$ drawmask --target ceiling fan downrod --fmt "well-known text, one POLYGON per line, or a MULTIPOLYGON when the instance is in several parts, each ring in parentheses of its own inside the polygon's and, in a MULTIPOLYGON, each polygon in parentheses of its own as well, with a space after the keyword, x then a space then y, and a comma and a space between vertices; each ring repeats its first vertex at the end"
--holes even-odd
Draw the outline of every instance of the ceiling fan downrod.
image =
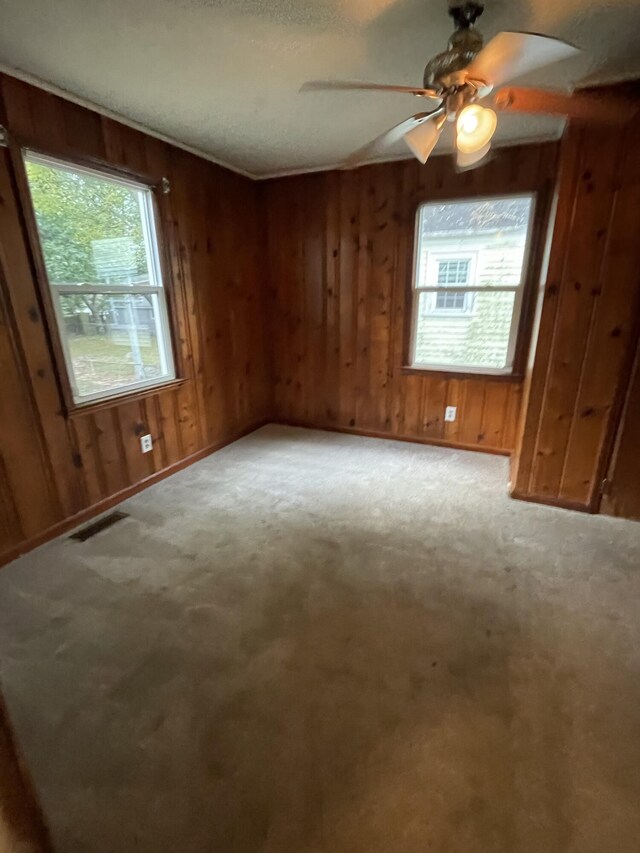
POLYGON ((484 46, 481 33, 473 25, 485 8, 482 4, 474 2, 457 3, 449 6, 449 13, 455 23, 455 29, 450 38, 447 50, 434 57, 424 68, 423 84, 425 89, 433 89, 442 94, 453 91, 467 81, 462 73, 484 46))

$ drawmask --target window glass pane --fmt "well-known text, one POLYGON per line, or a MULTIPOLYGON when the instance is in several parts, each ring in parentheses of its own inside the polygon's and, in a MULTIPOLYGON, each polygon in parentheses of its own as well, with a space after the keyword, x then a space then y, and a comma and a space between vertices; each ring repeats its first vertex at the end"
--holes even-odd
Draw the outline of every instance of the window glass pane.
POLYGON ((422 291, 415 296, 413 320, 413 364, 446 369, 507 371, 511 369, 521 300, 520 292, 525 278, 525 263, 534 198, 528 195, 424 204, 419 208, 418 216, 414 286, 422 291), (487 292, 488 287, 505 290, 487 292))
POLYGON ((470 260, 461 260, 442 260, 438 262, 438 269, 437 282, 438 286, 445 286, 449 285, 460 286, 468 285, 469 271, 470 260))
POLYGON ((528 228, 533 202, 532 197, 513 197, 515 198, 427 204, 421 207, 418 228, 418 250, 415 287, 428 287, 469 285, 474 287, 491 286, 517 286, 521 283, 528 228))
POLYGON ((79 295, 58 295, 60 313, 73 383, 79 397, 93 395, 147 380, 160 379, 167 373, 160 320, 160 308, 157 294, 129 294, 117 295, 96 293, 79 295))
POLYGON ((26 167, 47 274, 51 285, 160 285, 155 272, 154 248, 148 225, 149 191, 132 187, 91 172, 77 171, 40 161, 26 159, 26 167))
POLYGON ((144 186, 110 177, 94 170, 77 167, 28 152, 25 162, 39 236, 69 380, 75 403, 84 403, 167 381, 175 377, 165 296, 161 283, 151 190, 144 186))
MULTIPOLYGON (((425 365, 501 369, 507 366, 510 332, 515 296, 515 292, 480 292, 473 294, 472 309, 466 313, 453 315, 430 310, 429 298, 434 294, 418 293, 417 325, 415 332, 414 363, 425 365)), ((459 295, 437 293, 438 297, 444 296, 448 298, 459 295)))
POLYGON ((438 292, 436 295, 436 301, 435 306, 436 310, 464 311, 466 306, 467 294, 458 292, 451 293, 443 292, 438 292))

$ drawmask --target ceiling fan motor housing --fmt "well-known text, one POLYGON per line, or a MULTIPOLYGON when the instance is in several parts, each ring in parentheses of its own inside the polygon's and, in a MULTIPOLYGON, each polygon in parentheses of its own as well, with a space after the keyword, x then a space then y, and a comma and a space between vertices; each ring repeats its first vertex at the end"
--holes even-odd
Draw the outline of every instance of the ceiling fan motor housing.
POLYGON ((456 86, 465 85, 465 77, 461 72, 467 67, 483 47, 483 38, 480 32, 475 29, 474 24, 476 20, 482 13, 484 7, 481 4, 470 2, 451 6, 449 12, 456 24, 456 28, 449 41, 448 50, 434 57, 426 66, 424 72, 424 87, 443 92, 456 86))

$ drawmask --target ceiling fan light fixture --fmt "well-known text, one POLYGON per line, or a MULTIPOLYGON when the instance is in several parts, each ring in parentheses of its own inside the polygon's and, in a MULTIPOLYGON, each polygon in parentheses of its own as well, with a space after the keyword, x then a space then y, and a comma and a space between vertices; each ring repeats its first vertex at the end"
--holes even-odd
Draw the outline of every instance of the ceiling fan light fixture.
POLYGON ((472 104, 463 108, 459 113, 456 124, 456 144, 458 151, 464 154, 472 154, 480 151, 489 143, 495 132, 497 124, 497 116, 494 111, 476 104, 472 104))
POLYGON ((464 153, 458 150, 457 157, 457 166, 459 170, 464 170, 472 168, 478 164, 486 157, 489 152, 492 144, 489 142, 477 151, 472 153, 464 153))
POLYGON ((403 138, 405 142, 415 157, 424 165, 429 156, 432 152, 439 138, 443 122, 442 120, 439 121, 426 121, 418 125, 405 134, 403 138))

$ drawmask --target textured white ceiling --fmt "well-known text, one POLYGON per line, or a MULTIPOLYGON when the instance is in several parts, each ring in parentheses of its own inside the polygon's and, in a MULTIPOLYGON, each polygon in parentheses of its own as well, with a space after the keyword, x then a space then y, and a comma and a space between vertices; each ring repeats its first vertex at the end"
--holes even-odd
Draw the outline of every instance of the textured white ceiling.
MULTIPOLYGON (((0 61, 8 68, 18 69, 200 151, 232 167, 257 176, 336 165, 371 138, 416 111, 417 102, 410 96, 367 92, 299 93, 300 85, 313 79, 352 79, 409 85, 420 84, 425 61, 445 48, 452 28, 445 0, 0 0, 0 61)), ((501 29, 530 30, 566 38, 585 50, 583 55, 525 79, 521 82, 566 88, 587 77, 599 82, 640 74, 640 0, 487 0, 479 26, 486 40, 501 29)), ((557 137, 562 125, 554 118, 501 116, 497 141, 557 137)), ((389 155, 405 156, 403 144, 389 155)))

